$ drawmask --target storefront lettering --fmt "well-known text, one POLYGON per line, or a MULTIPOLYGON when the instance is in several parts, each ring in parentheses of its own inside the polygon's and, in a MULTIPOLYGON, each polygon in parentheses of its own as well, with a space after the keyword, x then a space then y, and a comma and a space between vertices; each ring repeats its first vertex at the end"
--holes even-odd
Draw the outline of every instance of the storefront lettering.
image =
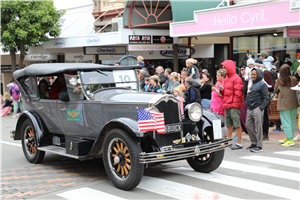
MULTIPOLYGON (((174 51, 172 50, 163 50, 165 51, 160 51, 160 53, 162 56, 169 57, 173 57, 174 53, 174 51)), ((187 56, 186 53, 187 53, 186 49, 178 49, 178 55, 179 57, 183 57, 187 56)), ((195 53, 195 49, 193 48, 191 48, 191 55, 195 53)), ((185 48, 187 47, 182 47, 185 48)))
POLYGON ((54 46, 57 47, 61 47, 65 46, 65 41, 63 40, 57 40, 54 42, 54 46))
POLYGON ((29 58, 36 59, 45 59, 49 57, 46 55, 33 55, 29 58))
POLYGON ((91 37, 86 40, 87 44, 94 45, 100 43, 100 38, 96 37, 91 37))
POLYGON ((74 55, 74 59, 78 59, 82 60, 84 57, 84 55, 74 55))
POLYGON ((113 53, 117 51, 113 48, 98 48, 97 51, 99 53, 113 53))
MULTIPOLYGON (((260 12, 256 13, 243 12, 240 18, 242 23, 250 23, 250 21, 252 26, 255 22, 262 21, 266 21, 264 14, 264 10, 260 10, 260 12)), ((214 26, 218 26, 233 25, 237 23, 238 22, 238 18, 235 16, 230 15, 232 14, 227 14, 226 17, 219 17, 221 16, 214 17, 214 26)))

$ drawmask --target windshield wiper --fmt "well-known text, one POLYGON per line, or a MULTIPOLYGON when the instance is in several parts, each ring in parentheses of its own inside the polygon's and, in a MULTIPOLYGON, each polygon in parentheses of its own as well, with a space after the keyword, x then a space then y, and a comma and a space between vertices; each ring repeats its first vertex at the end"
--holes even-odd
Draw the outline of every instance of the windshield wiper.
POLYGON ((95 71, 97 71, 97 72, 106 76, 108 76, 108 75, 104 73, 100 70, 99 69, 95 71))

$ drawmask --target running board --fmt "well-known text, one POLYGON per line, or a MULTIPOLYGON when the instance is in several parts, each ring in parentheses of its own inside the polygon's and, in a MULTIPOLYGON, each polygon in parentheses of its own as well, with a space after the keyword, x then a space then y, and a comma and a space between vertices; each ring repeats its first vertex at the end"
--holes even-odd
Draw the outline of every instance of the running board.
POLYGON ((69 154, 66 153, 66 148, 62 147, 59 147, 54 145, 50 145, 48 146, 38 147, 38 150, 42 151, 49 152, 60 155, 76 159, 79 159, 79 156, 77 156, 69 154))

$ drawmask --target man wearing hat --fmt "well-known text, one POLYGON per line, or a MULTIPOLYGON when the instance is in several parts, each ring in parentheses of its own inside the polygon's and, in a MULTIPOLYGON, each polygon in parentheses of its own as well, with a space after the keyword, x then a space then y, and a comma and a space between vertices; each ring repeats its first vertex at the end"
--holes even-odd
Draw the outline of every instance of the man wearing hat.
POLYGON ((266 69, 269 71, 271 70, 272 63, 274 60, 274 59, 271 55, 270 57, 266 51, 263 51, 259 54, 257 55, 261 55, 259 57, 262 61, 266 69))

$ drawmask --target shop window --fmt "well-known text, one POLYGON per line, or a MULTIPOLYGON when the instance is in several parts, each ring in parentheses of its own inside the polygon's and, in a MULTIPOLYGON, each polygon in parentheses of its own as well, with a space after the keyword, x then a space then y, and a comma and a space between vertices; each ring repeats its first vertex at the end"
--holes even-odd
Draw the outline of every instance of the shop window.
POLYGON ((251 53, 254 59, 257 58, 258 48, 258 36, 245 36, 241 37, 234 37, 233 40, 233 59, 236 63, 236 66, 240 67, 241 66, 246 66, 246 62, 248 58, 247 58, 246 54, 248 49, 250 53, 251 53))
POLYGON ((290 7, 292 10, 295 9, 299 9, 300 7, 300 1, 298 0, 290 0, 290 7))

